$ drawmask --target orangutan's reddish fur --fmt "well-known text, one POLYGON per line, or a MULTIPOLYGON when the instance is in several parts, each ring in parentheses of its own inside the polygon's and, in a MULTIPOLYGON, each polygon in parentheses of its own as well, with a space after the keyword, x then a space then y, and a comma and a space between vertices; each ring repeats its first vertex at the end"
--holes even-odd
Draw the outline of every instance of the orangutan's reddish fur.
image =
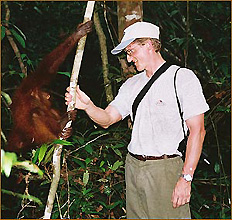
POLYGON ((59 112, 53 108, 49 99, 50 97, 49 93, 43 91, 43 86, 48 85, 57 72, 58 68, 63 61, 79 40, 82 37, 91 31, 92 22, 90 21, 84 24, 80 24, 77 28, 76 31, 42 60, 35 72, 34 72, 24 79, 22 83, 16 91, 12 100, 12 104, 10 107, 12 112, 13 124, 13 128, 8 139, 8 145, 6 150, 11 151, 19 152, 27 150, 34 146, 36 143, 37 145, 48 142, 54 139, 57 139, 64 126, 65 125, 61 125, 61 117, 59 112))

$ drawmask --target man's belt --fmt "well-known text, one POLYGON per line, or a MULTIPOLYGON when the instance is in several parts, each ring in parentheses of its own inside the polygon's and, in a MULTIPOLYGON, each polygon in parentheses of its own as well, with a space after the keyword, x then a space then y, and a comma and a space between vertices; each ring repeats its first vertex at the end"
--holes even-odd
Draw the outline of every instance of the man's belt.
POLYGON ((180 156, 176 154, 168 155, 165 154, 161 156, 153 156, 137 155, 130 152, 129 153, 130 155, 135 158, 142 161, 151 160, 157 160, 170 158, 174 158, 178 156, 180 156))

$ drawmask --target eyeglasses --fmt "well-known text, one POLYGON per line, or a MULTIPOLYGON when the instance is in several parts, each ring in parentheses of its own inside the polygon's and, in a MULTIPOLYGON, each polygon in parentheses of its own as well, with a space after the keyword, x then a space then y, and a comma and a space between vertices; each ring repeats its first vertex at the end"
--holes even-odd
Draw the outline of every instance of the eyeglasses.
POLYGON ((137 47, 142 45, 136 44, 133 48, 127 50, 125 49, 124 51, 127 55, 132 56, 130 55, 134 54, 136 46, 137 47))

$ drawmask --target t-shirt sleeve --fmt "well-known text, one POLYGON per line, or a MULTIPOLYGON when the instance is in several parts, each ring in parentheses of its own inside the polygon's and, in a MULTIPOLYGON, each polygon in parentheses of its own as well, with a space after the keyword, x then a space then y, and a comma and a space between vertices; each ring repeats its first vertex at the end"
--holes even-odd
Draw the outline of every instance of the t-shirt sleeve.
POLYGON ((120 88, 118 93, 116 97, 114 99, 109 105, 114 106, 118 111, 121 114, 122 118, 123 119, 130 114, 130 108, 128 98, 129 96, 127 84, 128 82, 126 81, 120 88))
POLYGON ((184 120, 186 120, 194 116, 204 113, 209 110, 209 105, 208 105, 204 96, 202 88, 199 80, 195 74, 191 70, 187 69, 180 69, 178 74, 177 72, 177 90, 178 92, 178 87, 181 88, 180 91, 182 93, 177 95, 180 97, 181 107, 182 105, 183 116, 184 120))

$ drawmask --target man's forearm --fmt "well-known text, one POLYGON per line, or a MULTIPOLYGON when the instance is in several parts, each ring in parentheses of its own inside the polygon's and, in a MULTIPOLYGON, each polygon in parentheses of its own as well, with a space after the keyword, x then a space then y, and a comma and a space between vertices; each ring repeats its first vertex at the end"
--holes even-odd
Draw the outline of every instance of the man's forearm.
POLYGON ((187 144, 185 160, 182 173, 189 174, 192 176, 193 176, 201 155, 203 143, 205 135, 205 131, 204 128, 203 128, 199 130, 199 131, 190 133, 187 144))
MULTIPOLYGON (((194 173, 196 168, 201 154, 205 133, 204 126, 194 126, 194 122, 190 127, 190 134, 188 140, 186 152, 185 161, 182 172, 184 174, 190 174, 192 177, 194 173)), ((176 208, 189 202, 190 201, 191 191, 191 182, 187 182, 185 179, 181 178, 180 177, 173 191, 172 199, 173 207, 176 208)))
POLYGON ((94 122, 98 124, 102 127, 105 128, 107 128, 114 123, 120 120, 121 120, 121 116, 115 108, 111 106, 109 106, 105 109, 100 108, 94 105, 94 104, 91 100, 90 102, 85 110, 85 111, 88 115, 94 122))

